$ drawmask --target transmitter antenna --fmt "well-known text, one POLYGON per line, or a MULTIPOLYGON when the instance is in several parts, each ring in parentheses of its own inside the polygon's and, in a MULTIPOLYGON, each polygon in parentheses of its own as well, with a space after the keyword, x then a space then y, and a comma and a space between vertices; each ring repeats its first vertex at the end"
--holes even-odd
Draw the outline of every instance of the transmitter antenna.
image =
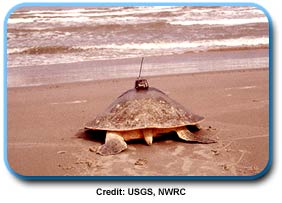
POLYGON ((142 57, 140 68, 139 73, 139 75, 135 82, 135 88, 137 91, 142 90, 147 90, 149 87, 148 83, 146 79, 141 79, 141 74, 142 68, 144 57, 142 57))
POLYGON ((142 68, 144 57, 142 57, 140 68, 139 73, 138 79, 140 79, 141 75, 142 68))

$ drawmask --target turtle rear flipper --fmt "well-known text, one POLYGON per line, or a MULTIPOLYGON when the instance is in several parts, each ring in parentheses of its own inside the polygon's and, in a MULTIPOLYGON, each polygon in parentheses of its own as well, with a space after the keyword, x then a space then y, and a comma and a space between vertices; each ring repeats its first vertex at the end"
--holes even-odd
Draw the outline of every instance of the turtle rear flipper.
POLYGON ((208 138, 191 133, 185 126, 184 127, 180 127, 175 130, 179 138, 180 138, 186 141, 190 141, 202 143, 206 144, 215 143, 216 143, 216 141, 208 138))
POLYGON ((144 138, 146 142, 148 145, 152 145, 153 141, 153 135, 154 137, 153 132, 153 130, 151 129, 143 129, 143 132, 142 130, 144 137, 144 138))
POLYGON ((112 155, 117 154, 126 149, 127 147, 127 145, 122 136, 122 135, 119 134, 121 133, 115 132, 108 131, 106 135, 106 137, 105 144, 102 145, 98 147, 97 152, 98 154, 105 155, 112 155))

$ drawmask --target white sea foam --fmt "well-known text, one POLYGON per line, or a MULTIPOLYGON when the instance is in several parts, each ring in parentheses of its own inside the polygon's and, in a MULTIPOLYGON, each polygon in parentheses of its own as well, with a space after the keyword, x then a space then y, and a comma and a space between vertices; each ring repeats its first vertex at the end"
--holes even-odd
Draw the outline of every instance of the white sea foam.
MULTIPOLYGON (((120 52, 129 50, 134 52, 131 52, 131 57, 138 55, 139 51, 154 55, 163 52, 181 53, 187 51, 207 51, 211 49, 224 48, 249 47, 253 47, 261 45, 262 46, 268 46, 269 41, 269 37, 254 38, 243 37, 239 38, 220 40, 209 40, 176 42, 163 42, 139 43, 110 44, 98 45, 76 46, 70 47, 70 49, 75 49, 80 50, 91 51, 91 50, 95 51, 98 49, 113 51, 114 52, 118 50, 120 52)), ((8 48, 7 50, 8 54, 19 54, 24 52, 30 49, 26 47, 24 48, 8 48)), ((93 55, 94 59, 104 58, 106 56, 94 56, 93 55)))
POLYGON ((50 23, 55 24, 59 22, 71 22, 75 23, 80 22, 86 22, 90 20, 88 17, 80 16, 82 17, 75 16, 71 16, 73 17, 69 17, 61 18, 63 17, 49 18, 34 17, 30 18, 9 18, 8 21, 9 24, 29 23, 34 23, 32 22, 41 23, 50 23))
MULTIPOLYGON (((203 40, 199 41, 169 42, 163 42, 141 43, 137 43, 115 44, 109 44, 97 46, 95 46, 96 50, 97 48, 106 49, 116 49, 131 50, 133 49, 138 50, 136 49, 143 50, 162 50, 167 49, 171 50, 196 49, 196 48, 201 49, 206 49, 218 47, 224 47, 228 48, 229 47, 233 48, 234 47, 247 46, 268 45, 269 41, 269 37, 254 38, 243 37, 239 38, 232 39, 216 40, 203 40)), ((93 47, 89 46, 86 46, 85 49, 90 49, 93 47)))
POLYGON ((130 9, 124 10, 118 6, 116 9, 108 9, 104 13, 102 9, 93 10, 89 11, 85 9, 78 9, 51 11, 53 10, 42 10, 26 11, 21 13, 25 15, 30 15, 24 18, 20 17, 18 18, 14 17, 9 19, 7 23, 14 24, 19 23, 42 22, 49 22, 53 23, 60 22, 89 22, 89 21, 93 22, 97 21, 105 23, 105 24, 109 22, 113 23, 117 23, 119 21, 123 22, 127 22, 130 20, 134 21, 134 23, 138 23, 138 18, 140 21, 140 18, 134 16, 141 14, 149 14, 161 12, 172 12, 177 11, 181 9, 181 7, 159 6, 154 7, 135 7, 130 9), (105 17, 105 19, 93 19, 93 17, 105 17))
POLYGON ((175 25, 222 25, 229 26, 245 24, 254 23, 268 23, 268 19, 265 17, 259 17, 255 18, 251 18, 233 19, 225 19, 203 20, 178 20, 169 22, 170 24, 175 25))
POLYGON ((12 24, 23 23, 31 23, 35 21, 37 19, 35 18, 9 18, 8 20, 8 24, 12 24))
POLYGON ((54 16, 58 17, 75 16, 79 16, 83 15, 84 16, 93 17, 98 16, 96 17, 112 15, 113 16, 120 16, 129 15, 157 13, 162 12, 172 12, 181 10, 182 7, 166 6, 156 6, 152 7, 134 7, 124 10, 123 7, 115 7, 104 9, 102 8, 98 9, 94 9, 96 8, 89 10, 85 9, 81 9, 59 10, 37 10, 22 12, 22 14, 28 14, 32 16, 39 17, 54 17, 54 16))

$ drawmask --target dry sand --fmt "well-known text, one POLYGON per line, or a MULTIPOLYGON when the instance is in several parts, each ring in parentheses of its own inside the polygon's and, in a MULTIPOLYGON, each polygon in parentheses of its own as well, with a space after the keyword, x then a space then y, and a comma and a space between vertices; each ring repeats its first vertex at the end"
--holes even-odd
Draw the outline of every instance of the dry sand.
POLYGON ((202 124, 203 130, 210 133, 210 137, 219 141, 214 144, 200 144, 183 142, 174 136, 166 136, 155 141, 152 146, 147 146, 143 140, 136 141, 129 144, 127 150, 117 155, 111 156, 101 156, 91 151, 103 143, 103 137, 95 138, 87 136, 80 130, 85 123, 93 119, 97 114, 102 112, 113 100, 126 90, 133 87, 134 79, 122 79, 32 87, 8 88, 8 119, 7 135, 8 161, 10 166, 17 173, 27 176, 62 176, 66 175, 83 176, 121 176, 126 175, 173 176, 177 175, 192 176, 248 176, 257 174, 265 168, 269 158, 269 92, 268 69, 228 71, 167 76, 147 78, 150 85, 162 90, 175 100, 195 113, 205 116, 206 120, 202 124))

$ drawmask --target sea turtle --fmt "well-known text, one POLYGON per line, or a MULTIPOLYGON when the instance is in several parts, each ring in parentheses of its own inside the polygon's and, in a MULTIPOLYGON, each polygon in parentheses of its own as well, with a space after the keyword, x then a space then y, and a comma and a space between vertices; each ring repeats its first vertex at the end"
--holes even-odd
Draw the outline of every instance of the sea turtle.
POLYGON ((106 136, 105 143, 97 148, 97 153, 103 155, 110 155, 119 153, 127 148, 126 141, 134 139, 144 138, 148 145, 152 145, 153 137, 157 136, 164 133, 175 131, 180 138, 186 141, 191 141, 203 143, 212 143, 216 141, 204 137, 198 136, 189 131, 187 127, 191 127, 198 128, 199 123, 204 120, 204 117, 194 114, 177 102, 167 96, 165 93, 158 89, 153 87, 149 87, 147 80, 139 78, 135 82, 135 87, 125 92, 116 99, 103 113, 99 115, 92 121, 85 125, 85 129, 89 130, 102 130, 106 131, 106 136))

